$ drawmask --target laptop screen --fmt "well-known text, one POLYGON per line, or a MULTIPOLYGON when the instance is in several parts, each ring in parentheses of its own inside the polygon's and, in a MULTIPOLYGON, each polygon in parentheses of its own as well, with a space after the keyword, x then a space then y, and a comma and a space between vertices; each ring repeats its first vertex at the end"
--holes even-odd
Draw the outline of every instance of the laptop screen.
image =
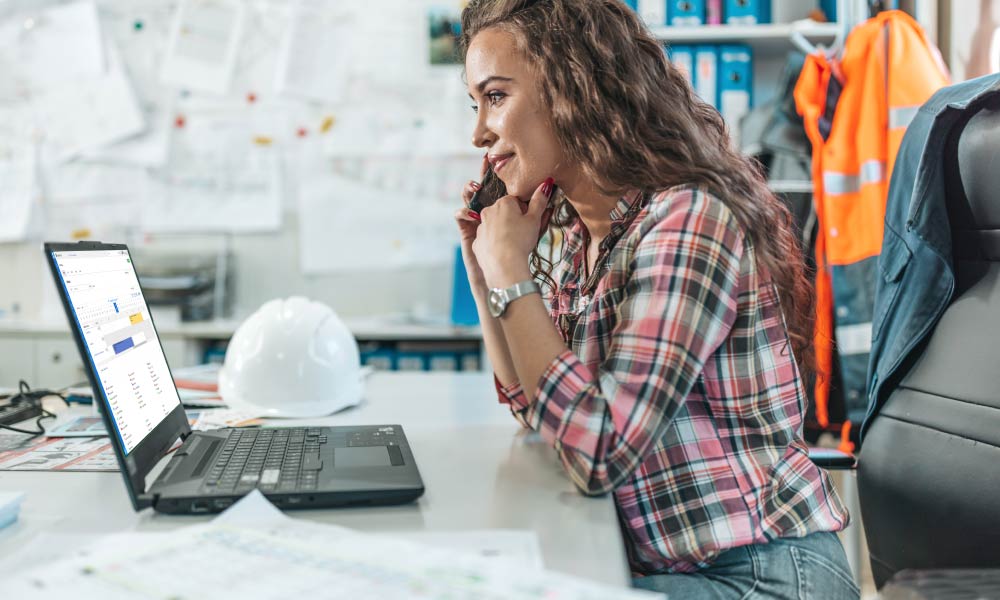
POLYGON ((107 401, 118 436, 127 455, 181 403, 154 327, 128 252, 124 250, 81 250, 51 252, 52 256, 73 313, 73 317, 95 368, 98 382, 107 401))

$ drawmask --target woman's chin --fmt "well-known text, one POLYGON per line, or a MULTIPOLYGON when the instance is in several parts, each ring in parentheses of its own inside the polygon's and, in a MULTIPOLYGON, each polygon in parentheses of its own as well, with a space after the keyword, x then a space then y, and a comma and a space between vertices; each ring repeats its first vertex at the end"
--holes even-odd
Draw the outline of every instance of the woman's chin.
POLYGON ((524 189, 525 186, 519 182, 515 182, 512 184, 505 184, 507 193, 520 199, 526 201, 531 197, 532 190, 528 189, 524 189))

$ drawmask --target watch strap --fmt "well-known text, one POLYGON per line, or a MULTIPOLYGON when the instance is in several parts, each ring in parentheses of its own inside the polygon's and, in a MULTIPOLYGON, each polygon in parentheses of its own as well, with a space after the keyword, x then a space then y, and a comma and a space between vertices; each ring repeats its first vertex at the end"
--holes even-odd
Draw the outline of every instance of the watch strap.
POLYGON ((533 293, 541 293, 541 288, 535 281, 530 279, 528 280, 522 281, 504 289, 504 293, 508 304, 514 300, 523 296, 533 293))

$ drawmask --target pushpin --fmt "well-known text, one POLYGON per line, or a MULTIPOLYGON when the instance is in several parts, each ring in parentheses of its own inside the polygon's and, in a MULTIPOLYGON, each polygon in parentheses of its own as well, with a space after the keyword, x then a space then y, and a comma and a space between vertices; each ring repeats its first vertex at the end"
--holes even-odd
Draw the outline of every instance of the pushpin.
POLYGON ((335 118, 332 116, 327 116, 322 120, 320 127, 320 131, 323 133, 327 133, 333 126, 335 122, 335 118))
POLYGON ((183 115, 178 115, 175 119, 174 123, 176 128, 183 128, 185 125, 186 121, 183 115))
POLYGON ((298 128, 296 133, 298 137, 303 138, 301 137, 306 137, 308 133, 307 129, 303 127, 299 127, 301 128, 298 128))
POLYGON ((255 102, 257 98, 255 94, 253 92, 249 92, 246 97, 248 102, 249 103, 253 103, 255 102))
POLYGON ((142 21, 137 19, 134 23, 134 30, 138 32, 142 30, 144 25, 142 21))
POLYGON ((264 146, 268 146, 272 144, 273 139, 268 136, 256 136, 253 138, 253 142, 258 145, 264 146))

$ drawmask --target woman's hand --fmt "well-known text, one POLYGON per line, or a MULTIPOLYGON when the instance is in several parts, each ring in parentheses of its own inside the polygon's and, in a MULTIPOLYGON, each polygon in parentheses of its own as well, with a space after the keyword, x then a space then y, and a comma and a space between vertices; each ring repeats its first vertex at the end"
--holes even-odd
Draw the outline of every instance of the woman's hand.
MULTIPOLYGON (((467 208, 473 194, 481 188, 480 183, 475 181, 469 181, 462 189, 463 208, 456 211, 454 216, 460 232, 460 236, 463 261, 471 287, 473 292, 486 290, 484 275, 473 251, 473 243, 477 236, 477 231, 481 222, 478 214, 467 208)), ((484 177, 489 164, 487 158, 484 154, 480 177, 484 177)))
POLYGON ((529 255, 537 247, 540 231, 554 185, 552 179, 548 178, 538 186, 527 203, 514 196, 507 195, 481 212, 481 221, 472 244, 473 253, 478 259, 487 287, 506 287, 530 278, 529 255))

